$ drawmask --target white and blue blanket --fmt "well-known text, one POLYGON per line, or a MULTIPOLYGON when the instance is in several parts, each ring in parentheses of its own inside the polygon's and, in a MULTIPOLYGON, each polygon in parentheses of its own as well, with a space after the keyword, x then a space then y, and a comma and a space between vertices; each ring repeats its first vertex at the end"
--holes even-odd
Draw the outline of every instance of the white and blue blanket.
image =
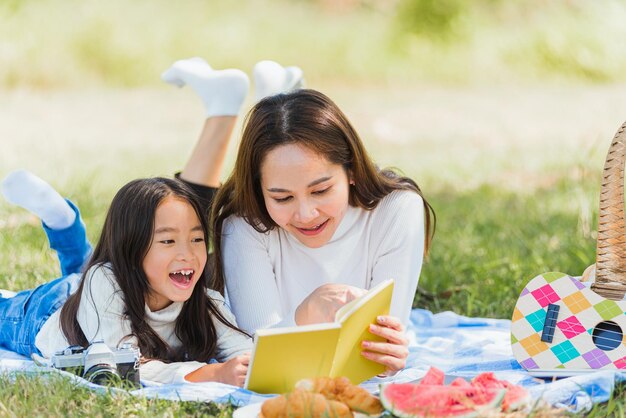
MULTIPOLYGON (((607 401, 611 395, 616 383, 626 380, 626 373, 611 371, 599 371, 546 383, 527 374, 513 357, 510 344, 510 321, 499 319, 470 318, 447 312, 435 314, 421 309, 414 309, 411 316, 411 325, 408 330, 410 341, 410 351, 407 368, 394 376, 386 379, 372 379, 362 385, 375 392, 381 383, 391 381, 402 382, 413 381, 422 377, 432 365, 444 371, 449 379, 454 376, 469 378, 485 371, 494 371, 497 378, 527 387, 536 402, 540 400, 555 407, 566 408, 573 412, 587 411, 596 403, 607 401)), ((134 395, 176 400, 228 402, 241 406, 262 401, 272 395, 263 395, 220 383, 195 383, 162 385, 142 380, 143 387, 130 393, 134 395)), ((0 350, 0 372, 37 373, 47 373, 52 370, 39 368, 31 360, 12 352, 0 350)), ((61 373, 98 391, 104 389, 68 373, 53 370, 52 373, 61 373)))

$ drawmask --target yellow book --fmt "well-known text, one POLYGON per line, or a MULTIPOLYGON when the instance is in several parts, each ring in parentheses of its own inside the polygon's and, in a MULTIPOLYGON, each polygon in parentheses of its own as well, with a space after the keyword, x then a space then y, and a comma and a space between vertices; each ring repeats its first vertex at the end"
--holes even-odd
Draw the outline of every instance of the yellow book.
POLYGON ((299 379, 323 376, 345 376, 356 384, 382 373, 386 367, 363 357, 361 344, 362 340, 383 341, 383 339, 369 332, 369 325, 376 322, 377 316, 389 314, 393 288, 393 280, 388 280, 372 288, 364 295, 350 302, 337 311, 334 322, 283 328, 273 328, 257 330, 254 340, 254 346, 246 379, 245 388, 259 393, 284 393, 293 390, 295 384, 299 379))

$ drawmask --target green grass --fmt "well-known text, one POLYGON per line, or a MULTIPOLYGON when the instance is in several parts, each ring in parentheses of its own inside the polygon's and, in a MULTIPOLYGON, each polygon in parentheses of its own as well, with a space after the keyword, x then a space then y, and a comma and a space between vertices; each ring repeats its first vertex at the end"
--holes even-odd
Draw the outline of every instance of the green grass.
POLYGON ((524 285, 538 274, 550 271, 561 271, 574 276, 581 275, 584 269, 595 260, 595 234, 593 230, 597 222, 597 207, 590 205, 598 194, 598 188, 593 184, 580 184, 565 180, 552 187, 535 190, 532 194, 506 192, 492 186, 484 186, 472 191, 455 193, 443 192, 432 194, 431 202, 437 211, 438 225, 433 248, 420 280, 421 285, 436 296, 433 302, 418 296, 415 306, 428 308, 434 311, 453 310, 471 316, 510 318, 517 298, 524 285))
POLYGON ((0 417, 59 417, 82 416, 107 417, 116 416, 149 417, 199 417, 203 416, 222 417, 232 416, 233 406, 184 401, 170 401, 159 399, 150 399, 117 392, 111 392, 99 394, 83 386, 78 385, 57 375, 44 375, 28 376, 21 374, 12 375, 0 374, 0 417))

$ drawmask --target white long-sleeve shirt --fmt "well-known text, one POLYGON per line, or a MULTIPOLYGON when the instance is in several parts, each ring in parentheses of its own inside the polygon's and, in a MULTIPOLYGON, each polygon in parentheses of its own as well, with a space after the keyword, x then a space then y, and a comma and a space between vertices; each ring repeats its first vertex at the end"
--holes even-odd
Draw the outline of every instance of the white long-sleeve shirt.
MULTIPOLYGON (((88 341, 102 340, 111 347, 115 347, 126 337, 131 334, 130 321, 124 315, 124 303, 121 290, 111 270, 106 266, 99 266, 91 268, 86 276, 77 316, 78 322, 88 341)), ((153 360, 140 365, 141 379, 164 383, 183 382, 186 375, 202 367, 208 363, 192 361, 168 363, 153 360)), ((175 334, 175 323, 183 305, 183 302, 174 302, 165 308, 154 312, 145 305, 145 313, 148 325, 171 347, 178 348, 183 344, 175 334)), ((217 360, 225 361, 235 356, 251 351, 252 345, 250 338, 228 327, 217 320, 213 320, 217 335, 217 360)), ((60 308, 46 321, 37 335, 35 345, 45 357, 49 357, 57 351, 65 349, 69 344, 60 328, 60 308)), ((218 292, 208 291, 209 296, 226 319, 236 325, 233 315, 225 305, 224 300, 218 292)), ((136 337, 123 340, 137 344, 136 337)))
POLYGON ((295 324, 295 310, 304 299, 319 286, 329 283, 350 285, 365 289, 369 289, 384 280, 392 278, 395 282, 391 313, 407 324, 418 282, 423 260, 425 225, 423 201, 419 194, 409 191, 394 191, 380 201, 379 205, 372 211, 350 206, 330 242, 319 248, 308 248, 280 227, 265 233, 256 232, 242 217, 231 216, 224 222, 222 242, 226 285, 230 305, 240 327, 251 334, 257 329, 273 326, 289 326, 295 324))

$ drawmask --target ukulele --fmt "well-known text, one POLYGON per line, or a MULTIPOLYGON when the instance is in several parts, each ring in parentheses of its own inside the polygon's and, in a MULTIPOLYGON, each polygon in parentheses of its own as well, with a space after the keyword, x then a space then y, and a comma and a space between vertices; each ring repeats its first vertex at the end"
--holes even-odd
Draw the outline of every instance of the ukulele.
POLYGON ((626 123, 624 123, 613 138, 605 163, 601 188, 596 256, 596 279, 590 287, 567 274, 554 272, 545 273, 532 279, 522 291, 514 309, 511 326, 511 343, 514 356, 523 368, 533 375, 542 376, 564 376, 601 369, 626 369, 626 345, 624 339, 626 328, 626 303, 623 299, 626 292, 626 224, 624 218, 624 167, 626 160, 626 123))
POLYGON ((538 276, 531 280, 522 291, 513 312, 511 328, 511 341, 513 353, 520 365, 533 375, 543 376, 554 375, 568 375, 600 369, 626 369, 626 346, 623 339, 626 328, 626 301, 616 301, 602 297, 577 279, 563 273, 549 272, 538 276))

